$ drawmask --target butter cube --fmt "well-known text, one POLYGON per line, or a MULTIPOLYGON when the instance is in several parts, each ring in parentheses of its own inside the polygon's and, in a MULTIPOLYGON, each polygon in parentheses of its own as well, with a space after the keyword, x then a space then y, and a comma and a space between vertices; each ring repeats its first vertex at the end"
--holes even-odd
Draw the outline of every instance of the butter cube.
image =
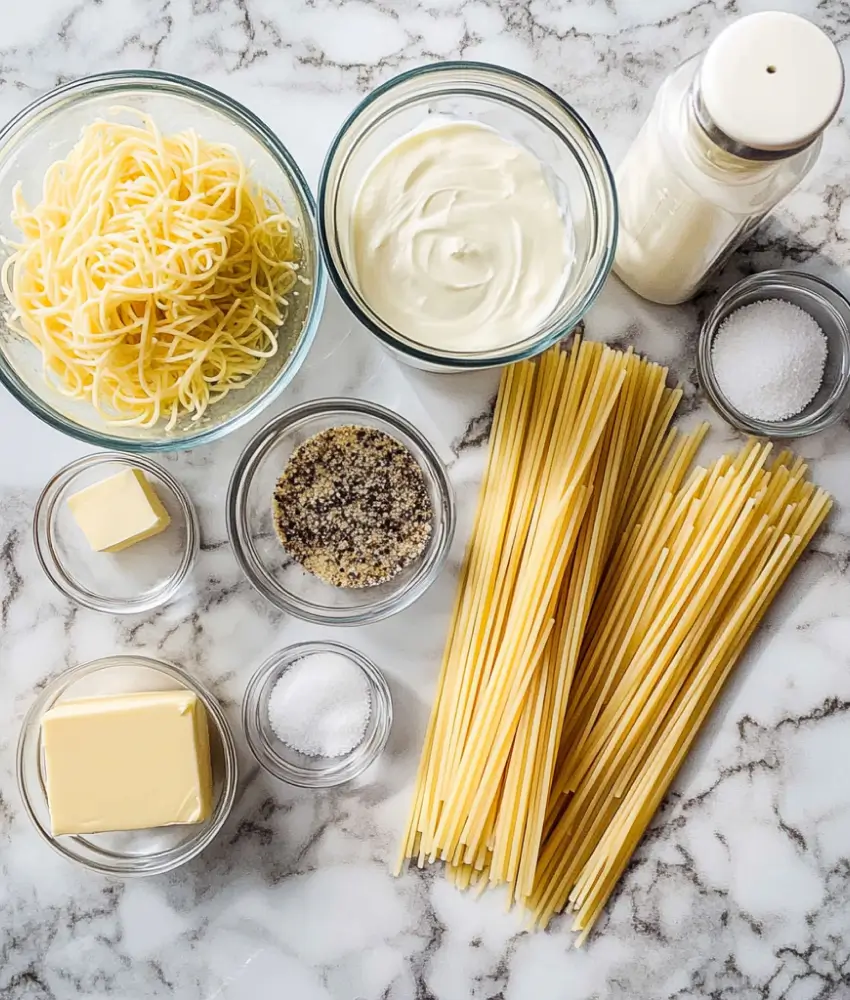
POLYGON ((207 712, 193 691, 177 690, 160 692, 145 692, 63 701, 47 711, 40 722, 46 774, 46 788, 53 834, 87 834, 202 822, 210 815, 212 804, 212 781, 207 712))
POLYGON ((83 489, 68 498, 67 503, 93 550, 97 551, 116 552, 163 531, 170 523, 170 516, 142 471, 134 468, 130 468, 83 489))

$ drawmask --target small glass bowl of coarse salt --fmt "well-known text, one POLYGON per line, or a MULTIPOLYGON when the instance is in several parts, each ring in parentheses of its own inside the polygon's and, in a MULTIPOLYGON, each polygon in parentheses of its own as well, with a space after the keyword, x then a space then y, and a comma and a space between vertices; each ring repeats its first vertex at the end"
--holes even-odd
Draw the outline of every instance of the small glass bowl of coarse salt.
POLYGON ((384 751, 392 725, 392 702, 387 682, 375 665, 358 651, 339 643, 318 641, 295 644, 276 652, 263 663, 250 680, 243 701, 243 724, 248 744, 255 758, 271 775, 298 787, 324 788, 343 784, 362 774, 384 751))
POLYGON ((737 283, 722 296, 703 325, 698 346, 697 367, 699 379, 712 405, 728 423, 740 430, 760 436, 791 439, 811 435, 837 422, 850 406, 850 303, 834 286, 810 274, 791 270, 773 270, 752 275, 737 283))

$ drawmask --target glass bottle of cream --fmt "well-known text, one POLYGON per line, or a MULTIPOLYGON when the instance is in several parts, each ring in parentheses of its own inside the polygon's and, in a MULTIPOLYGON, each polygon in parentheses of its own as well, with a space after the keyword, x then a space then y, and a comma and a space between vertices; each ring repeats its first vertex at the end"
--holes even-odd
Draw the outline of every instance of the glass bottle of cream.
POLYGON ((649 115, 616 174, 621 224, 614 272, 640 296, 666 305, 691 299, 707 276, 809 172, 820 153, 823 132, 838 110, 844 87, 843 63, 833 43, 818 27, 800 16, 781 12, 763 12, 744 17, 725 29, 708 49, 685 62, 664 81, 649 115))

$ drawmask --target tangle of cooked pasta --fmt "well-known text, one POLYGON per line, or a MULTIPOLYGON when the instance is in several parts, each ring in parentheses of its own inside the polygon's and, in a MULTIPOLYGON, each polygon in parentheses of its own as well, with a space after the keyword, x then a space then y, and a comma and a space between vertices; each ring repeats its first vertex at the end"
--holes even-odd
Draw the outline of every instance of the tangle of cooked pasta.
POLYGON ((287 305, 286 296, 297 280, 297 247, 292 225, 278 200, 251 180, 244 162, 233 147, 204 140, 192 130, 164 136, 149 117, 140 113, 140 126, 99 120, 86 127, 67 157, 52 164, 45 174, 41 201, 30 209, 17 185, 12 219, 24 234, 2 268, 2 286, 13 307, 10 324, 41 351, 45 379, 65 396, 90 401, 106 422, 151 428, 163 421, 170 430, 184 414, 197 421, 211 403, 247 383, 278 350, 278 333, 287 305))

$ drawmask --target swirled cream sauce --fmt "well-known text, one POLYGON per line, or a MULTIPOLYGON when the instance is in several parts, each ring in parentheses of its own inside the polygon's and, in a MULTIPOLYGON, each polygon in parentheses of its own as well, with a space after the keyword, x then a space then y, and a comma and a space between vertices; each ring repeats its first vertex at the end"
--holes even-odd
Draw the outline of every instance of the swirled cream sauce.
POLYGON ((572 258, 564 215, 538 161, 530 152, 502 137, 496 130, 470 121, 444 122, 412 131, 386 150, 371 166, 354 201, 350 232, 356 283, 364 299, 383 321, 407 338, 425 346, 451 352, 487 351, 516 343, 533 334, 555 309, 568 278, 572 258))

